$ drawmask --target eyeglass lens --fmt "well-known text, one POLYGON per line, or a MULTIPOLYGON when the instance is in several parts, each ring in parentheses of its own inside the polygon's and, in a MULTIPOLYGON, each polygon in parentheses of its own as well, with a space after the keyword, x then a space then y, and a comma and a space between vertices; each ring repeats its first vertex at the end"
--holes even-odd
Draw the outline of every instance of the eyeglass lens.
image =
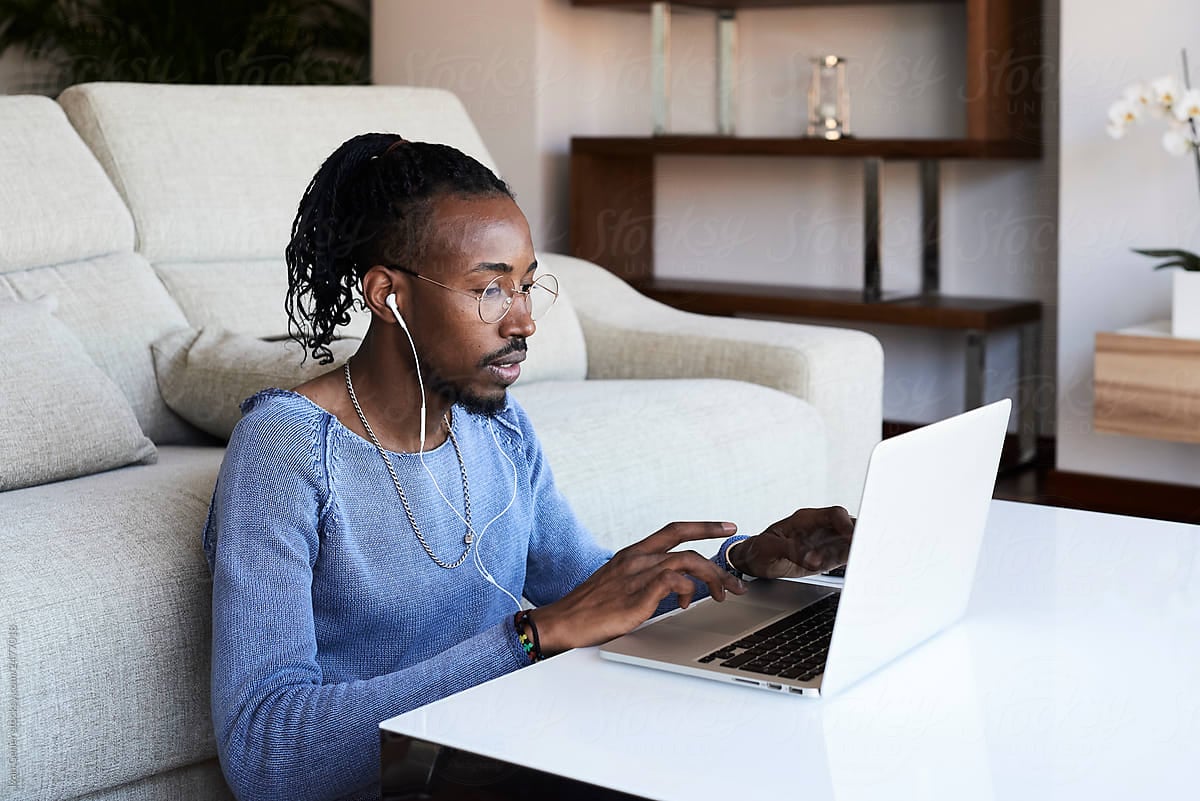
POLYGON ((538 320, 551 308, 558 296, 558 283, 554 275, 547 274, 537 277, 527 292, 518 293, 511 279, 507 276, 499 276, 492 280, 481 295, 479 305, 480 316, 486 323, 495 323, 502 319, 516 300, 518 294, 526 295, 531 319, 538 320))

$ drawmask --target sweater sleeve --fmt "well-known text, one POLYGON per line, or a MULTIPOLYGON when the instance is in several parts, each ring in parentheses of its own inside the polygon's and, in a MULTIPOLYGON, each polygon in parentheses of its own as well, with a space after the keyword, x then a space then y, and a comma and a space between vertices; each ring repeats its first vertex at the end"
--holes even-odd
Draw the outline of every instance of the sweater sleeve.
POLYGON ((320 532, 329 508, 328 478, 324 463, 324 430, 321 420, 251 412, 239 422, 232 436, 219 474, 204 533, 204 547, 213 574, 212 713, 220 763, 228 782, 238 799, 330 799, 369 793, 378 783, 380 721, 527 665, 510 618, 429 659, 393 673, 356 681, 325 683, 319 666, 313 613, 312 579, 320 542, 320 532))

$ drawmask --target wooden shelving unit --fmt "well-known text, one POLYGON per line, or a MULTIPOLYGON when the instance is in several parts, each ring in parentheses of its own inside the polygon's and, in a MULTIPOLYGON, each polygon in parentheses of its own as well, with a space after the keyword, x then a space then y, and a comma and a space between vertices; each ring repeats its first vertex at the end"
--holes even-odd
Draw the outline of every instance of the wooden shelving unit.
MULTIPOLYGON (((967 345, 965 405, 969 409, 982 404, 986 334, 1004 328, 1018 328, 1021 340, 1020 464, 1034 461, 1039 424, 1033 386, 1037 375, 1042 304, 1027 300, 947 296, 940 294, 940 161, 953 159, 1022 160, 1041 157, 1041 112, 1035 72, 1041 65, 1041 0, 945 0, 965 6, 967 75, 962 94, 967 136, 960 139, 845 138, 834 142, 815 138, 660 134, 646 137, 575 137, 571 139, 569 253, 600 264, 662 302, 696 312, 726 315, 751 314, 804 317, 961 330, 967 345), (785 286, 758 286, 713 282, 661 280, 654 275, 655 167, 658 158, 670 156, 858 159, 864 166, 864 270, 862 291, 785 286), (905 298, 883 296, 880 264, 882 175, 887 161, 917 161, 921 174, 922 284, 905 298)), ((680 3, 571 0, 575 6, 624 8, 651 12, 656 127, 664 118, 665 27, 671 4, 708 9, 718 12, 718 40, 725 43, 737 9, 868 4, 866 0, 690 0, 680 3)), ((719 109, 730 86, 726 69, 731 52, 718 47, 719 109)), ((873 4, 903 4, 911 0, 873 0, 873 4)))

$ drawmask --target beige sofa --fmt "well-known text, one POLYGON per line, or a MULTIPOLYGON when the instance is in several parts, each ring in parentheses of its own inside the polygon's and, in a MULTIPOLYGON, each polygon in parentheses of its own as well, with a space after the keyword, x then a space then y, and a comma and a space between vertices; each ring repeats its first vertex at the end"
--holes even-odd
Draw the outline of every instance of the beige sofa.
MULTIPOLYGON (((223 445, 185 420, 163 400, 151 346, 189 329, 222 330, 262 340, 285 336, 283 248, 299 198, 317 166, 343 139, 368 130, 398 131, 410 139, 447 142, 495 166, 459 101, 445 91, 404 87, 298 88, 92 84, 70 88, 56 102, 42 97, 0 97, 0 355, 19 370, 8 370, 1 408, 6 416, 0 487, 34 483, 0 494, 0 797, 11 800, 229 798, 215 755, 208 700, 210 584, 199 539, 223 445), (32 316, 64 339, 49 358, 38 349, 48 335, 21 334, 16 301, 48 297, 32 316), (126 456, 100 453, 120 437, 131 440, 126 456), (121 409, 97 406, 105 384, 121 409)), ((546 252, 538 260, 561 278, 566 296, 533 336, 526 373, 514 390, 537 427, 562 490, 600 540, 616 549, 675 519, 733 519, 750 532, 803 505, 856 504, 868 454, 880 433, 882 358, 878 342, 863 333, 820 327, 695 316, 647 300, 600 267, 546 252)), ((347 333, 361 336, 367 321, 360 314, 347 333)))

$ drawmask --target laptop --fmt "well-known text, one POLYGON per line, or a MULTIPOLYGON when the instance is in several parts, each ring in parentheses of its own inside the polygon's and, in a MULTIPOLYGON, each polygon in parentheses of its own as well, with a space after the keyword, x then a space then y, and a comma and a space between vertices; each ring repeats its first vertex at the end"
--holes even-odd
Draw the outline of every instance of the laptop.
POLYGON ((841 588, 798 580, 754 580, 743 595, 728 594, 724 603, 708 599, 654 620, 600 648, 602 658, 800 696, 826 696, 840 691, 922 643, 961 618, 968 603, 1012 403, 1005 399, 880 442, 871 453, 854 535, 841 588))

